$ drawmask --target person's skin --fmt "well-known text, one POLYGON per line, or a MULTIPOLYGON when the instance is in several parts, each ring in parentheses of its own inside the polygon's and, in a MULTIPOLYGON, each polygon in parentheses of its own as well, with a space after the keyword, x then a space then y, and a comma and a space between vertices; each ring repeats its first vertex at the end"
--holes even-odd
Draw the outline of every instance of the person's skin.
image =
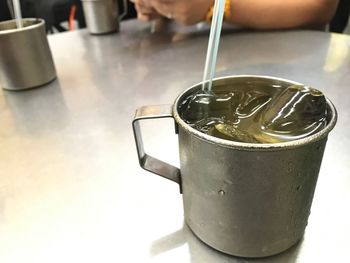
POLYGON ((232 6, 230 22, 246 27, 260 29, 287 28, 296 28, 303 27, 305 28, 320 27, 324 26, 330 22, 336 10, 338 4, 338 0, 269 0, 246 0, 242 1, 238 0, 232 0, 232 6))
POLYGON ((135 4, 135 8, 137 12, 137 18, 142 21, 150 21, 158 18, 162 16, 162 15, 153 8, 150 0, 129 0, 135 4))
MULTIPOLYGON (((231 17, 226 21, 247 28, 264 29, 287 28, 313 28, 321 27, 329 23, 335 12, 339 0, 231 0, 231 17)), ((165 17, 172 18, 178 22, 185 25, 190 25, 205 20, 206 15, 210 8, 211 0, 132 0, 135 4, 140 19, 146 21, 151 20, 160 15, 165 17)))

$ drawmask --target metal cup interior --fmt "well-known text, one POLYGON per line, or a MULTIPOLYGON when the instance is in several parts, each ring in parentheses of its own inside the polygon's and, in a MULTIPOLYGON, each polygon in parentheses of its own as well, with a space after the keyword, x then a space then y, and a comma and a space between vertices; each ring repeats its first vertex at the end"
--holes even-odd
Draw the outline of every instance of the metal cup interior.
POLYGON ((5 34, 19 32, 33 28, 38 27, 45 23, 44 20, 37 18, 24 18, 23 20, 22 18, 23 27, 21 28, 17 28, 16 20, 9 20, 1 22, 0 23, 0 35, 5 34))
MULTIPOLYGON (((328 134, 335 126, 337 119, 337 113, 335 108, 331 101, 326 97, 328 111, 327 118, 327 124, 325 128, 320 131, 305 138, 284 142, 267 144, 261 143, 250 143, 231 141, 218 138, 201 132, 188 125, 181 117, 181 111, 180 106, 182 102, 192 94, 202 89, 202 83, 198 83, 185 91, 181 94, 178 97, 175 101, 173 109, 173 114, 176 121, 180 126, 188 132, 204 140, 210 141, 210 142, 223 145, 229 147, 241 149, 260 150, 270 150, 293 148, 320 140, 328 135, 328 134)), ((213 87, 219 88, 223 86, 248 86, 252 87, 255 83, 258 86, 264 85, 272 87, 276 89, 285 89, 292 85, 303 85, 303 84, 293 81, 285 79, 267 76, 247 75, 236 75, 238 76, 233 76, 218 78, 213 80, 213 87)))

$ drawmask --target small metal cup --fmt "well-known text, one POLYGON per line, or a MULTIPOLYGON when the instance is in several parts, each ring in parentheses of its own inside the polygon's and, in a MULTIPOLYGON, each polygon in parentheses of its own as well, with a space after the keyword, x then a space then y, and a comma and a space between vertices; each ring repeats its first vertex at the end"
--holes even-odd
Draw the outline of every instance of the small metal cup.
POLYGON ((47 40, 44 20, 33 18, 22 19, 23 28, 17 29, 15 20, 0 22, 0 87, 9 90, 18 90, 27 89, 43 85, 55 79, 56 73, 52 56, 47 40))
MULTIPOLYGON (((116 0, 82 0, 84 13, 88 29, 91 34, 104 34, 111 33, 119 31, 119 21, 121 17, 125 15, 126 9, 125 9, 125 13, 119 16, 118 4, 116 0)), ((123 8, 127 8, 126 6, 123 8)))
MULTIPOLYGON (((289 248, 302 238, 310 212, 313 196, 326 143, 328 134, 336 124, 337 114, 333 104, 327 99, 328 114, 326 127, 322 130, 305 138, 286 142, 270 144, 258 144, 237 142, 220 139, 200 132, 189 126, 181 117, 180 106, 189 95, 201 89, 202 85, 198 84, 181 93, 173 105, 147 106, 137 110, 133 125, 140 166, 145 169, 178 183, 183 194, 184 211, 186 222, 195 234, 203 241, 217 250, 230 254, 243 257, 264 257, 279 253, 289 248), (181 170, 146 154, 142 141, 140 125, 140 120, 167 117, 174 118, 176 125, 176 132, 178 133, 181 170)), ((270 77, 258 76, 233 76, 214 80, 216 86, 251 86, 255 83, 271 86, 275 85, 284 88, 297 83, 292 81, 270 77)))

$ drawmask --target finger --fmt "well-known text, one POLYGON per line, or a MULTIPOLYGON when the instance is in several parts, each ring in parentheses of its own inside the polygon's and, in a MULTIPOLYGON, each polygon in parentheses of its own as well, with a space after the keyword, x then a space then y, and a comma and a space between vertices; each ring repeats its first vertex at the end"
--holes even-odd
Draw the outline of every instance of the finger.
POLYGON ((151 21, 151 17, 149 15, 145 15, 141 13, 139 13, 138 12, 137 17, 140 21, 142 21, 146 22, 151 21))
POLYGON ((161 15, 154 11, 151 15, 150 13, 150 20, 154 20, 163 17, 161 15))
POLYGON ((142 21, 148 21, 153 20, 161 16, 152 8, 142 6, 144 5, 136 4, 135 6, 137 11, 138 19, 142 21))
POLYGON ((137 17, 140 21, 144 21, 146 22, 151 21, 157 19, 161 17, 158 13, 147 14, 143 14, 139 13, 137 17))
POLYGON ((174 1, 166 0, 151 0, 151 3, 154 9, 160 14, 164 16, 169 16, 170 13, 171 15, 173 11, 174 13, 174 1))
POLYGON ((154 3, 156 2, 165 4, 170 5, 176 4, 179 0, 175 1, 176 0, 149 0, 149 2, 153 4, 154 3))
POLYGON ((142 3, 135 3, 135 8, 140 9, 138 10, 143 10, 152 9, 152 7, 144 4, 142 3))
POLYGON ((151 7, 145 6, 138 4, 135 5, 135 6, 138 13, 149 14, 153 13, 154 11, 155 10, 151 7))

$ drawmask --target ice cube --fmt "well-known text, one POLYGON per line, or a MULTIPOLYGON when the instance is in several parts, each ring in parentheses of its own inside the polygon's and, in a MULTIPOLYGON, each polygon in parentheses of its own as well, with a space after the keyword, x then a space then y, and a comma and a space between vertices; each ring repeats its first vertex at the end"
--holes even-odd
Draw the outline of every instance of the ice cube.
POLYGON ((261 127, 262 131, 270 136, 277 137, 283 140, 288 140, 302 138, 318 131, 324 127, 326 123, 327 107, 327 103, 323 93, 315 89, 306 86, 294 85, 289 87, 271 100, 261 115, 261 127))
POLYGON ((259 141, 255 139, 255 137, 247 132, 241 130, 234 126, 230 124, 224 123, 219 123, 214 126, 209 132, 210 135, 220 138, 234 141, 252 143, 259 143, 259 141))

